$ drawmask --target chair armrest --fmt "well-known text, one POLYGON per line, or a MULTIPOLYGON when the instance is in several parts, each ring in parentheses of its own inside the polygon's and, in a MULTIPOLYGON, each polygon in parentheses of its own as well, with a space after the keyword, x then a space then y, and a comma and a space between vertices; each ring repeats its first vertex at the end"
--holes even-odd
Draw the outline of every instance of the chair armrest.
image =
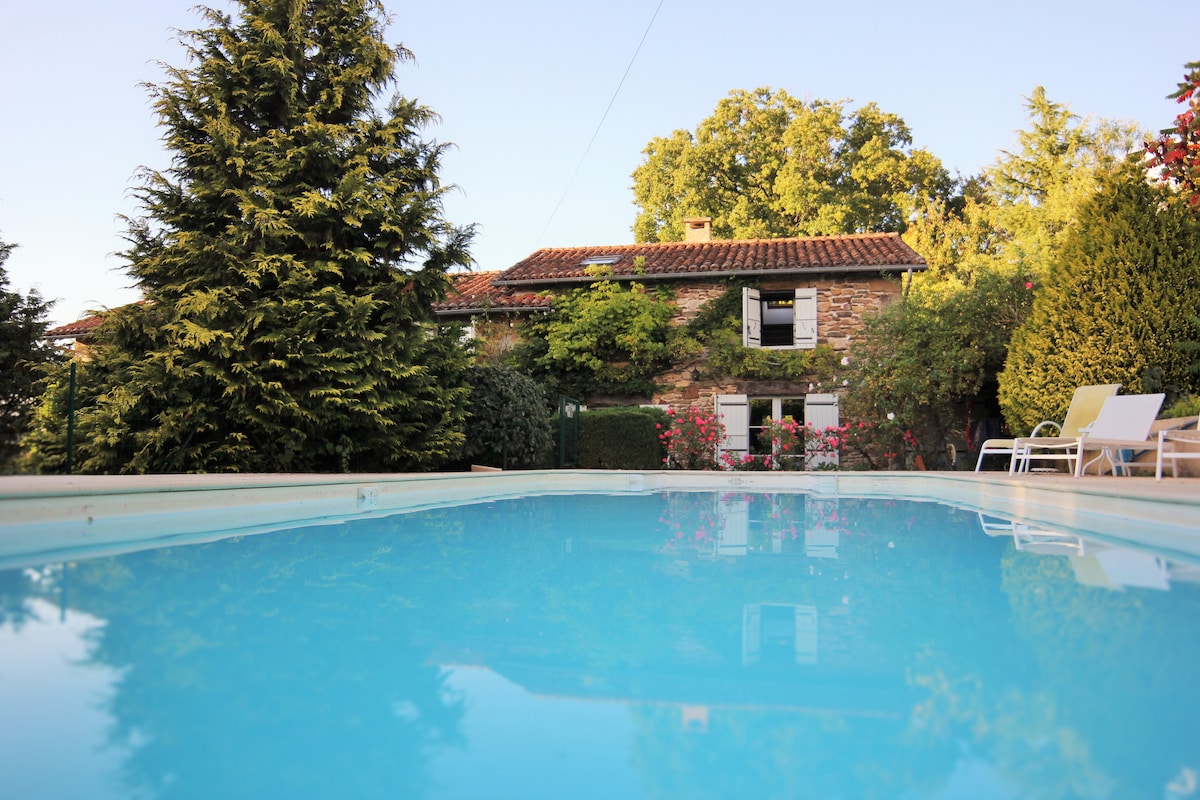
POLYGON ((1021 437, 1024 438, 1033 438, 1039 436, 1039 432, 1046 426, 1052 426, 1056 429, 1053 436, 1057 436, 1061 434, 1061 426, 1059 423, 1049 420, 1038 423, 1032 431, 1029 437, 1021 437))
POLYGON ((1181 428, 1168 428, 1158 431, 1158 438, 1160 442, 1166 440, 1186 442, 1200 443, 1200 430, 1185 430, 1181 428))

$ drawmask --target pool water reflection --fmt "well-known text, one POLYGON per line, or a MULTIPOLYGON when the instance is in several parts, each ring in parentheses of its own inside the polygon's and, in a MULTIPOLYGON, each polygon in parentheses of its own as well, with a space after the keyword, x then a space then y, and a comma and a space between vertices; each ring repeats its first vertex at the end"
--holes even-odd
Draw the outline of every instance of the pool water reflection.
POLYGON ((767 494, 682 492, 629 496, 548 496, 424 511, 0 573, 1 758, 14 785, 33 785, 56 759, 62 797, 724 798, 729 797, 1122 798, 1190 796, 1200 767, 1200 570, 1195 565, 930 503, 767 494), (53 745, 56 731, 65 741, 91 735, 90 761, 53 745), (42 758, 12 758, 30 743, 28 728, 45 731, 42 758), (61 698, 41 708, 28 698, 61 698))

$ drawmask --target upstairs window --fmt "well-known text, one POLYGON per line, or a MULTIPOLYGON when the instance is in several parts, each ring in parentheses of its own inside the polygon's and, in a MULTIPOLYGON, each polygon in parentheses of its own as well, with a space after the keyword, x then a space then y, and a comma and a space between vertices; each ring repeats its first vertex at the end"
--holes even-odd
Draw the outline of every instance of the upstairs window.
POLYGON ((769 291, 743 288, 743 344, 748 347, 783 349, 812 349, 817 344, 816 288, 800 288, 790 291, 769 291))

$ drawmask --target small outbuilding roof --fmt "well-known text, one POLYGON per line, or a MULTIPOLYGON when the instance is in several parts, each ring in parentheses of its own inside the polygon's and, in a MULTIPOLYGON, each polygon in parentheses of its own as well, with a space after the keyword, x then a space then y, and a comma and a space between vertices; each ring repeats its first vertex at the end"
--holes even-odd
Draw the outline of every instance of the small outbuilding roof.
POLYGON ((502 274, 499 270, 452 275, 452 287, 445 300, 434 304, 434 310, 440 316, 481 313, 488 311, 515 312, 549 308, 550 297, 530 292, 516 292, 512 289, 495 285, 495 280, 502 274))
POLYGON ((101 315, 90 315, 74 322, 66 324, 47 330, 41 338, 49 340, 73 338, 78 338, 84 336, 98 328, 104 321, 105 317, 101 315))

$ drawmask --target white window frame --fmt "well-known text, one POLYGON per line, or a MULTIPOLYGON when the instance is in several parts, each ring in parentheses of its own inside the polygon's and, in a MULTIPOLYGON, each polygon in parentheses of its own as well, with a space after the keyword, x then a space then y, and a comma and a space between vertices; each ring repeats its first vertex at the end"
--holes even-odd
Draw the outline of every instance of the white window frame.
MULTIPOLYGON (((717 394, 714 399, 715 411, 724 428, 724 437, 719 445, 718 457, 727 452, 737 459, 750 452, 751 435, 750 430, 750 397, 745 394, 717 394)), ((803 398, 805 424, 811 424, 818 430, 837 426, 839 422, 839 395, 832 393, 809 393, 805 394, 758 397, 753 399, 770 399, 772 403, 773 419, 782 419, 782 400, 803 398)), ((827 465, 838 466, 840 457, 835 453, 827 456, 814 456, 806 467, 812 469, 827 465)))
POLYGON ((762 345, 762 331, 764 316, 764 302, 762 298, 762 290, 744 287, 742 296, 743 346, 766 349, 811 349, 816 347, 818 334, 817 317, 817 291, 815 287, 796 288, 793 293, 792 322, 792 343, 788 345, 762 345))

